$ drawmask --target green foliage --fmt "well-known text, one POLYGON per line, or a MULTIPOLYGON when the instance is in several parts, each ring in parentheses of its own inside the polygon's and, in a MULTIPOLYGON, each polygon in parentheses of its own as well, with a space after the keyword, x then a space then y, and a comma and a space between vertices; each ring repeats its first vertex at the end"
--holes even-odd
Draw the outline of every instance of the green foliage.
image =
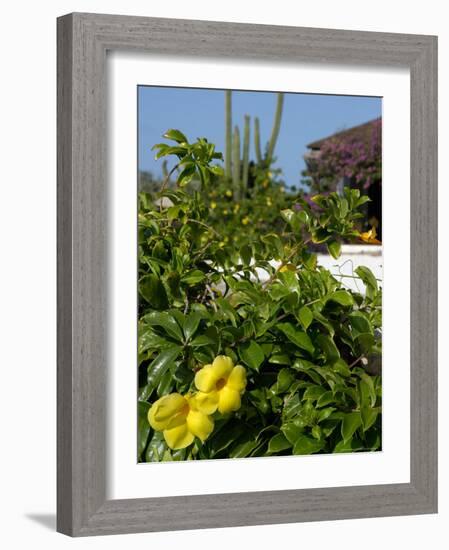
POLYGON ((349 290, 328 271, 317 265, 313 243, 326 243, 333 257, 339 257, 341 241, 357 237, 358 233, 353 227, 363 200, 357 190, 346 190, 344 195, 315 196, 316 209, 300 199, 294 208, 280 193, 264 194, 254 191, 245 203, 232 201, 221 168, 211 163, 222 157, 204 137, 192 143, 179 130, 170 130, 164 136, 175 144, 158 144, 155 148, 159 157, 174 155, 178 169, 176 188, 162 187, 157 199, 148 193, 140 193, 138 227, 139 263, 139 319, 138 323, 139 401, 138 460, 143 461, 225 458, 379 450, 381 446, 381 378, 368 368, 381 351, 381 289, 369 268, 357 268, 355 275, 360 278, 366 291, 362 294, 349 290), (170 451, 161 433, 153 431, 145 420, 150 404, 171 392, 187 393, 192 390, 195 372, 220 354, 225 354, 246 368, 248 381, 240 409, 232 415, 216 414, 214 431, 203 444, 198 440, 183 451, 170 451), (270 221, 258 219, 258 205, 270 197, 270 221))

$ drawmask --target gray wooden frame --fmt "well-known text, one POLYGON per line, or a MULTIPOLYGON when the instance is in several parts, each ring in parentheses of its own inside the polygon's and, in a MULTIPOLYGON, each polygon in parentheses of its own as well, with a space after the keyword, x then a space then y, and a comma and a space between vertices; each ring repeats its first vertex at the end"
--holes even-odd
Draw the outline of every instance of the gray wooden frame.
POLYGON ((437 37, 429 36, 302 28, 75 13, 58 18, 58 450, 57 531, 74 536, 236 526, 428 513, 437 512, 437 37), (106 500, 105 448, 106 418, 104 392, 107 368, 107 263, 106 96, 105 60, 107 50, 132 50, 138 52, 236 59, 247 58, 267 60, 399 66, 408 67, 411 73, 411 463, 411 483, 348 487, 119 500, 106 500))

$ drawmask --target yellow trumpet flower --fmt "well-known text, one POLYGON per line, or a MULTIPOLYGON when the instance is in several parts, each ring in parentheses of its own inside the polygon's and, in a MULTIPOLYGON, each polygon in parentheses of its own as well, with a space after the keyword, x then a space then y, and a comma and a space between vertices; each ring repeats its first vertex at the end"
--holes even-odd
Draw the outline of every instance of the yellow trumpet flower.
POLYGON ((205 414, 201 405, 197 401, 196 396, 190 395, 183 396, 177 393, 173 393, 162 397, 153 404, 148 413, 148 420, 152 428, 157 431, 162 431, 166 442, 169 447, 174 450, 186 448, 194 441, 195 436, 204 442, 212 432, 215 424, 208 414, 205 414))
POLYGON ((281 272, 286 272, 290 271, 292 272, 296 272, 296 266, 293 264, 289 263, 284 265, 278 270, 281 272))
POLYGON ((376 238, 377 236, 376 228, 373 226, 370 230, 366 232, 360 233, 360 239, 365 242, 371 244, 381 244, 381 242, 376 238))
POLYGON ((241 405, 241 398, 246 386, 246 370, 240 365, 234 366, 232 358, 222 355, 216 357, 212 363, 203 367, 195 376, 195 385, 199 391, 195 396, 199 406, 204 413, 211 414, 217 410, 223 414, 238 410, 241 405))

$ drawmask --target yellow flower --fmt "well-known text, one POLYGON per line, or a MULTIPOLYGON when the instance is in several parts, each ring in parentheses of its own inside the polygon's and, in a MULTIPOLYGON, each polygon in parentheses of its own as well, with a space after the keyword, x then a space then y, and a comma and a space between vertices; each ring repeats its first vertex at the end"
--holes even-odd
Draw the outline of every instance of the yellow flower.
POLYGON ((266 200, 267 207, 268 206, 272 206, 272 201, 270 197, 269 196, 266 200))
POLYGON ((197 401, 196 396, 190 395, 183 396, 177 393, 173 393, 162 397, 153 404, 148 413, 148 420, 152 428, 157 431, 162 431, 167 444, 172 450, 187 448, 194 440, 195 436, 204 442, 212 432, 215 424, 208 414, 205 414, 201 405, 197 401))
POLYGON ((232 191, 228 190, 225 192, 225 195, 228 197, 232 197, 233 195, 232 191))
POLYGON ((223 414, 238 410, 241 405, 241 398, 246 386, 246 370, 240 365, 234 366, 232 359, 229 357, 221 355, 216 357, 212 363, 203 367, 195 376, 195 384, 199 392, 195 395, 198 405, 204 413, 211 414, 217 410, 223 414))
POLYGON ((246 215, 242 220, 242 224, 245 225, 247 225, 250 221, 250 220, 246 215))
POLYGON ((213 209, 215 209, 217 207, 217 203, 213 201, 210 204, 210 208, 213 209))
POLYGON ((377 236, 376 228, 373 226, 369 231, 362 233, 360 233, 360 239, 365 242, 371 244, 381 244, 381 242, 376 238, 377 236))
POLYGON ((278 270, 281 272, 285 272, 289 271, 296 272, 296 268, 294 264, 289 263, 284 265, 278 270))
POLYGON ((235 203, 234 207, 233 211, 234 209, 234 213, 237 213, 238 212, 240 208, 240 204, 239 203, 235 203))
POLYGON ((227 215, 228 214, 228 210, 226 209, 224 209, 223 212, 224 215, 227 215))

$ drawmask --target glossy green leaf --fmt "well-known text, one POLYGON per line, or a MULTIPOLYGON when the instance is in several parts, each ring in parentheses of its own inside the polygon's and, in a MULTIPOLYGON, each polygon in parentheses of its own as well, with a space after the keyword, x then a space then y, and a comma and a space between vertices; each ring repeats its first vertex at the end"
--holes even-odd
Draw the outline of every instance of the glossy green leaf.
POLYGON ((168 139, 173 140, 179 143, 188 143, 187 137, 180 131, 176 129, 168 129, 163 135, 164 138, 168 139))
POLYGON ((150 325, 162 327, 167 334, 179 342, 183 342, 183 335, 180 327, 174 316, 166 312, 150 312, 144 316, 144 322, 150 325))
POLYGON ((316 439, 305 434, 303 434, 298 437, 293 447, 293 455, 304 455, 313 454, 318 452, 324 448, 326 442, 317 440, 316 439))
POLYGON ((361 416, 360 412, 352 412, 344 415, 342 422, 341 429, 341 434, 345 442, 349 441, 349 440, 353 435, 357 429, 361 426, 362 422, 361 416))
POLYGON ((344 290, 338 290, 329 295, 328 300, 335 302, 336 302, 341 305, 347 307, 353 305, 354 301, 353 297, 348 291, 344 290))
POLYGON ((268 447, 268 453, 277 453, 288 449, 292 446, 283 433, 278 433, 272 437, 269 442, 268 447))
POLYGON ((304 350, 312 354, 314 351, 314 347, 310 338, 306 333, 301 330, 296 328, 290 323, 281 323, 276 326, 287 338, 299 348, 304 350))
POLYGON ((140 295, 149 303, 152 308, 160 310, 166 309, 168 306, 168 297, 164 286, 159 277, 153 274, 149 274, 141 278, 138 286, 140 295))
POLYGON ((193 312, 188 315, 184 323, 183 330, 185 338, 188 342, 196 332, 203 316, 199 313, 193 312))
POLYGON ((147 384, 141 393, 140 398, 142 401, 146 401, 160 382, 161 378, 179 356, 182 352, 182 348, 178 346, 174 346, 170 348, 162 351, 151 363, 148 367, 147 384))
POLYGON ((341 253, 341 243, 337 241, 329 241, 325 244, 327 244, 327 248, 329 253, 334 259, 338 259, 340 257, 341 253))
POLYGON ((139 460, 146 447, 148 438, 150 431, 150 427, 148 419, 148 412, 150 408, 149 403, 143 401, 139 401, 138 404, 138 458, 139 460))
POLYGON ((263 362, 265 358, 263 351, 260 345, 255 341, 250 341, 250 342, 243 344, 239 347, 239 354, 242 361, 248 366, 252 369, 258 371, 260 366, 263 362))
POLYGON ((198 270, 191 270, 181 277, 181 282, 190 285, 194 285, 199 283, 203 281, 206 277, 206 276, 202 271, 198 270))
POLYGON ((319 334, 316 339, 316 341, 326 357, 327 361, 330 363, 334 363, 340 357, 340 353, 337 347, 334 342, 334 340, 327 335, 319 334))
POLYGON ((312 322, 313 320, 313 313, 311 309, 307 306, 304 306, 299 310, 298 315, 299 321, 300 321, 304 329, 307 330, 312 322))
POLYGON ((370 269, 364 266, 360 266, 355 269, 355 273, 362 279, 367 288, 367 295, 372 296, 378 289, 377 281, 374 275, 370 269))

